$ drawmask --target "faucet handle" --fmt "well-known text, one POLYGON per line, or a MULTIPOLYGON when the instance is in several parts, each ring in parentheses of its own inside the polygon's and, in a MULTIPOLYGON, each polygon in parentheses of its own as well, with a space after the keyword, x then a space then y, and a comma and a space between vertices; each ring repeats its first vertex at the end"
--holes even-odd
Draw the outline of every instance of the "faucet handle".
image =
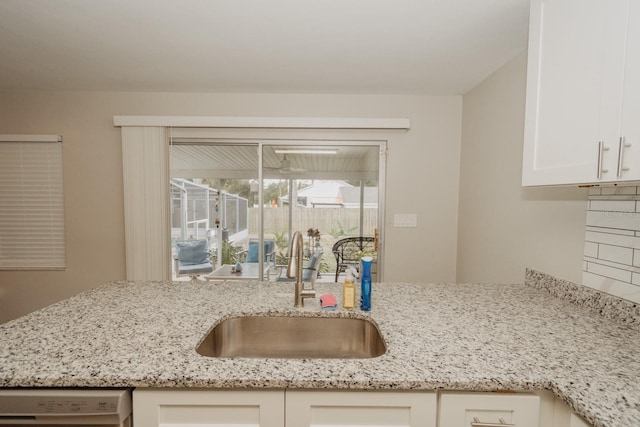
POLYGON ((316 293, 315 289, 305 289, 301 290, 300 294, 302 298, 314 298, 316 297, 316 293))

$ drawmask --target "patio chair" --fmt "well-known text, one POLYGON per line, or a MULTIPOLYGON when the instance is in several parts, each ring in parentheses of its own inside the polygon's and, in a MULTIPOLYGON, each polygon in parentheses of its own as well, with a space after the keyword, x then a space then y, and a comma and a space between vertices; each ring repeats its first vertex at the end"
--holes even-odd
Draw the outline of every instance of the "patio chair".
POLYGON ((374 247, 374 237, 364 237, 350 237, 339 240, 333 245, 332 250, 336 258, 336 264, 335 282, 337 282, 340 274, 346 271, 346 269, 352 267, 357 270, 359 269, 360 259, 358 252, 369 251, 373 251, 374 247))
MULTIPOLYGON (((250 239, 247 251, 243 250, 237 253, 238 261, 244 263, 259 263, 259 241, 256 239, 250 239)), ((264 248, 264 263, 271 268, 275 266, 275 257, 276 253, 274 240, 267 239, 263 240, 264 248)))
MULTIPOLYGON (((315 285, 316 280, 318 276, 321 259, 323 254, 323 250, 319 250, 312 255, 307 262, 307 266, 303 268, 302 277, 302 281, 315 285)), ((297 279, 286 277, 286 267, 281 269, 280 275, 275 281, 284 282, 293 282, 297 279)))
POLYGON ((180 241, 176 242, 177 256, 174 260, 176 277, 191 276, 191 280, 196 280, 199 275, 213 272, 213 266, 209 258, 208 249, 208 242, 205 238, 200 240, 196 240, 180 241))

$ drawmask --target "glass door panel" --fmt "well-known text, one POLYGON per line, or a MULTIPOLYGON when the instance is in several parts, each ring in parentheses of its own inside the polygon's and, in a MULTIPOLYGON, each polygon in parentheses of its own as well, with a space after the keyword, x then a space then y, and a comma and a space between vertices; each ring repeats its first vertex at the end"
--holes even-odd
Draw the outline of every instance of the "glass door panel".
POLYGON ((263 149, 263 219, 265 236, 274 236, 281 241, 278 259, 286 260, 289 239, 295 231, 301 231, 304 238, 304 254, 307 259, 317 253, 321 253, 319 281, 340 281, 345 269, 345 262, 350 262, 356 270, 359 265, 358 254, 340 264, 331 250, 337 241, 348 238, 362 238, 373 243, 366 248, 373 252, 374 247, 373 240, 377 233, 380 195, 379 180, 380 145, 304 145, 286 144, 278 145, 264 144, 263 149))
POLYGON ((252 239, 258 239, 258 229, 251 229, 252 223, 250 212, 257 200, 258 165, 258 144, 200 143, 196 141, 172 141, 170 148, 171 227, 173 266, 173 280, 206 279, 256 279, 260 278, 259 269, 251 265, 239 272, 234 272, 237 263, 244 265, 256 257, 249 250, 252 239), (199 240, 205 240, 209 260, 212 265, 211 271, 186 266, 182 269, 180 264, 196 261, 180 259, 181 248, 199 240))

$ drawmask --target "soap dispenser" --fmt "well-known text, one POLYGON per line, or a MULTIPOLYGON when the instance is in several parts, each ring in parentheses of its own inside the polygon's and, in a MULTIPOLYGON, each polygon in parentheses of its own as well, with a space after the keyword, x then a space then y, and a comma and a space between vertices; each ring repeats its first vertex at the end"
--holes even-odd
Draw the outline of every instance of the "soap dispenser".
POLYGON ((369 256, 361 258, 362 266, 361 291, 361 305, 360 307, 362 311, 371 311, 371 267, 373 258, 369 256))
POLYGON ((353 269, 349 268, 346 271, 346 277, 343 284, 343 301, 342 305, 344 309, 351 310, 355 309, 355 296, 356 294, 354 282, 354 273, 353 269))

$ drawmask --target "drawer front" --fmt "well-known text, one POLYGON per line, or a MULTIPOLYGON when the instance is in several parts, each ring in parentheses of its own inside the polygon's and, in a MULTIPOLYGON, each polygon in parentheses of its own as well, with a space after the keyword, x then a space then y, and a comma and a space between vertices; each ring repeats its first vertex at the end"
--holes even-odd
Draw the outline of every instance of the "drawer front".
POLYGON ((497 425, 506 424, 505 427, 539 427, 539 412, 540 404, 538 395, 526 393, 505 394, 501 393, 472 393, 442 392, 440 402, 440 427, 488 427, 493 424, 497 425))

